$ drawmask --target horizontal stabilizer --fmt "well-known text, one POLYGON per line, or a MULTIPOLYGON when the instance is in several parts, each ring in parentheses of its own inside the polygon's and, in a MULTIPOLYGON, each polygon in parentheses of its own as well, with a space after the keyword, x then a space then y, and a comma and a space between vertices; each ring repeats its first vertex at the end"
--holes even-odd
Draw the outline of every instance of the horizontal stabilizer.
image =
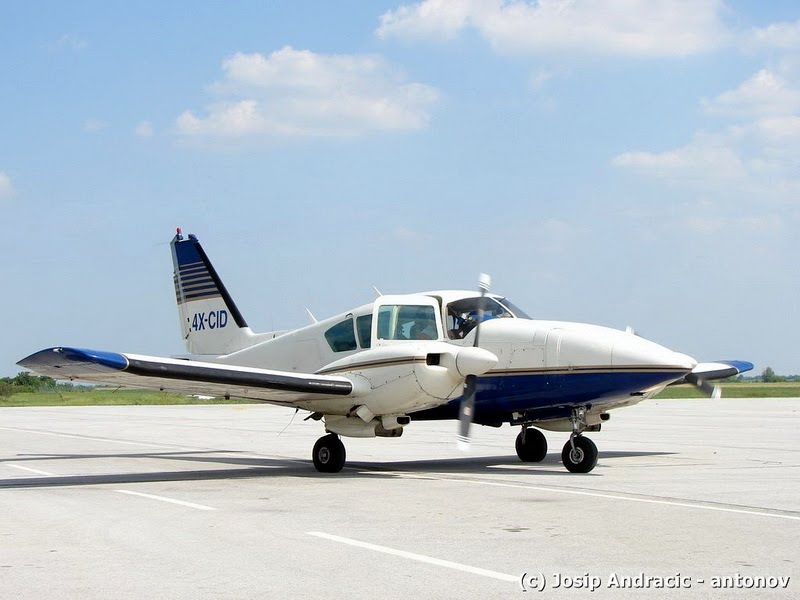
POLYGON ((40 374, 61 380, 70 379, 130 387, 149 388, 187 394, 198 394, 221 397, 235 397, 290 404, 294 401, 335 396, 348 396, 354 392, 353 383, 345 377, 295 373, 226 365, 214 363, 65 347, 56 347, 40 351, 21 360, 17 364, 40 374))

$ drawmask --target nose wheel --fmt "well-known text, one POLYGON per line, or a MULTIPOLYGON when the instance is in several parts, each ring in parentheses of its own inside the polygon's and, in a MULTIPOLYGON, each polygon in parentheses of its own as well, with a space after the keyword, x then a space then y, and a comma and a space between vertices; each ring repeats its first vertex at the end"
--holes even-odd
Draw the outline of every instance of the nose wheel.
POLYGON ((591 439, 578 435, 574 435, 564 446, 562 452, 562 461, 564 465, 570 472, 577 473, 587 473, 594 469, 597 463, 598 457, 598 449, 591 439))
POLYGON ((593 470, 597 463, 598 457, 598 450, 593 441, 582 436, 582 432, 587 429, 586 416, 586 407, 577 407, 572 410, 570 418, 573 430, 568 441, 562 449, 562 461, 567 470, 573 473, 587 473, 593 470))
POLYGON ((335 473, 341 471, 345 463, 346 457, 346 450, 338 435, 331 433, 318 439, 313 448, 312 457, 313 463, 317 471, 325 473, 335 473))

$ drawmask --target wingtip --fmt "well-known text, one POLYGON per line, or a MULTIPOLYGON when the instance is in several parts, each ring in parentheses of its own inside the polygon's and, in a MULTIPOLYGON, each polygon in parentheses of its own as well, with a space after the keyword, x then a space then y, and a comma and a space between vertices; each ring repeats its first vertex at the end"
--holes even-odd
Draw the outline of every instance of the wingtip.
POLYGON ((747 372, 754 368, 754 364, 748 361, 738 360, 727 360, 722 362, 738 370, 739 373, 747 372))
POLYGON ((62 347, 58 346, 38 351, 18 361, 18 365, 38 373, 56 377, 73 376, 73 369, 80 369, 82 365, 92 364, 114 370, 125 370, 128 366, 128 360, 125 355, 118 353, 71 347, 62 347))

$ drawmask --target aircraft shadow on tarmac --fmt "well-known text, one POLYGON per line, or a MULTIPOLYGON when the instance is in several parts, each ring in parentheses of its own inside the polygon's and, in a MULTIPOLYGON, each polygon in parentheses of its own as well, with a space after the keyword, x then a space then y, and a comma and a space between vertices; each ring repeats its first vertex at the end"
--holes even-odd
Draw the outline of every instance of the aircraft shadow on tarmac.
MULTIPOLYGON (((388 478, 429 474, 480 475, 498 473, 533 476, 540 475, 555 475, 574 476, 563 469, 559 454, 551 453, 540 463, 522 463, 513 455, 403 461, 371 462, 349 461, 342 472, 334 474, 317 473, 310 461, 264 457, 236 456, 237 452, 215 450, 206 452, 191 451, 187 452, 105 454, 65 454, 21 455, 0 461, 18 463, 35 460, 39 464, 48 460, 62 461, 123 458, 169 460, 194 463, 228 465, 232 468, 156 471, 27 477, 0 479, 0 489, 85 486, 129 483, 191 481, 283 477, 326 478, 388 478), (503 468, 490 468, 501 464, 503 468)), ((673 455, 668 452, 608 452, 601 454, 601 460, 632 457, 673 455)), ((591 477, 600 474, 584 474, 591 477)))

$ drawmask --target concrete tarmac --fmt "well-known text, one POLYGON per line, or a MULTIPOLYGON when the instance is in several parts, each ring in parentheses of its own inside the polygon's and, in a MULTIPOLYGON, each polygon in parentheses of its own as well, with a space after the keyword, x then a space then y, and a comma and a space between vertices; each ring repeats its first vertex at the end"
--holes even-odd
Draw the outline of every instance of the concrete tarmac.
POLYGON ((559 459, 567 434, 546 432, 551 451, 541 464, 520 464, 513 449, 517 429, 475 427, 471 454, 456 450, 456 422, 413 422, 399 439, 344 439, 349 457, 343 473, 317 474, 309 458, 314 441, 323 433, 321 424, 272 406, 202 406, 26 408, 0 408, 0 588, 3 598, 404 598, 512 598, 534 596, 553 598, 800 598, 800 399, 651 400, 616 412, 600 433, 588 434, 600 448, 599 466, 589 475, 568 474, 559 459))

